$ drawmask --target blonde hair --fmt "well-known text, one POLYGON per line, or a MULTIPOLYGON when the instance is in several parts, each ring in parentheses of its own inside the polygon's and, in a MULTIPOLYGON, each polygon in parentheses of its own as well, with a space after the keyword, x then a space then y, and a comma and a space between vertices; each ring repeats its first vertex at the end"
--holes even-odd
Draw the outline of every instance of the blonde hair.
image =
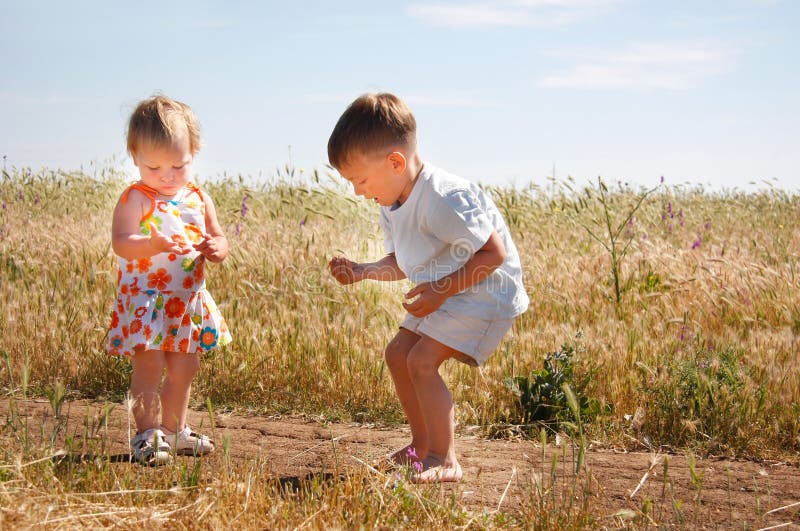
POLYGON ((142 144, 150 144, 156 146, 170 145, 184 139, 188 140, 190 150, 193 156, 200 150, 200 130, 198 121, 193 111, 188 105, 160 94, 156 94, 151 98, 141 101, 134 110, 129 119, 127 134, 127 149, 129 154, 134 155, 142 144))
POLYGON ((389 148, 400 147, 411 149, 416 149, 416 121, 411 111, 401 99, 391 93, 369 93, 361 96, 351 103, 339 119, 332 132, 328 142, 328 155, 330 164, 337 168, 348 162, 348 158, 355 152, 369 154, 389 148))

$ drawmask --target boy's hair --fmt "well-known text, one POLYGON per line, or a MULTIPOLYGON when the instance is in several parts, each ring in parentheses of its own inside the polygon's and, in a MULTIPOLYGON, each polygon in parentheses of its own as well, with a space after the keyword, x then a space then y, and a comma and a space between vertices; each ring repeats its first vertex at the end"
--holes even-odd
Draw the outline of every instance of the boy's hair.
POLYGON ((396 146, 414 150, 416 146, 416 121, 411 111, 401 99, 391 93, 369 93, 361 96, 351 103, 339 119, 328 141, 328 155, 330 164, 334 167, 338 168, 347 163, 350 156, 355 153, 369 154, 396 146))
POLYGON ((142 144, 148 143, 155 146, 165 146, 184 139, 188 140, 190 150, 193 156, 199 151, 200 143, 199 123, 194 113, 188 105, 160 94, 156 94, 152 97, 140 102, 131 115, 128 123, 127 140, 127 149, 129 154, 134 155, 142 144))

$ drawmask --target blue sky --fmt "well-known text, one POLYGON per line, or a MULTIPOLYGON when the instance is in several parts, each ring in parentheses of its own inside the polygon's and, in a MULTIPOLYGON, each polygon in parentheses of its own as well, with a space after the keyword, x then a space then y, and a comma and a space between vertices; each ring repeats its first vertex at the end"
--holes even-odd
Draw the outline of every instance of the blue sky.
POLYGON ((417 116, 419 148, 424 159, 472 180, 494 184, 545 184, 549 174, 584 182, 597 176, 651 186, 663 175, 668 183, 696 183, 748 189, 752 181, 798 190, 800 180, 800 0, 723 0, 713 1, 599 0, 411 1, 183 2, 3 1, 0 34, 3 71, 0 92, 0 150, 8 165, 72 169, 114 156, 135 174, 124 152, 125 119, 137 102, 158 90, 193 106, 201 122, 204 146, 193 167, 203 178, 221 174, 269 175, 289 161, 305 169, 325 168, 327 136, 346 105, 364 91, 391 91, 405 99, 417 116))

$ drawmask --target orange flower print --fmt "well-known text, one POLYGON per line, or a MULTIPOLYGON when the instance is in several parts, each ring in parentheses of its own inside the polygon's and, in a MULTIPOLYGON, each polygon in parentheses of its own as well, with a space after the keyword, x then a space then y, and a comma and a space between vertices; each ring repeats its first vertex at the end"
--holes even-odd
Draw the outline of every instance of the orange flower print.
POLYGON ((128 273, 132 273, 134 269, 134 265, 133 262, 128 262, 126 265, 126 270, 128 273))
POLYGON ((166 213, 167 211, 167 202, 162 201, 158 201, 156 207, 158 211, 162 213, 166 213))
POLYGON ((192 338, 195 342, 199 341, 200 335, 199 329, 195 328, 192 333, 192 338))
POLYGON ((128 338, 129 336, 129 330, 127 325, 123 325, 122 329, 122 333, 124 338, 128 338))
POLYGON ((142 328, 142 324, 141 320, 137 319, 131 323, 130 328, 130 333, 134 334, 139 332, 142 328))
POLYGON ((173 318, 180 317, 184 313, 185 309, 185 305, 183 301, 178 297, 171 297, 167 302, 165 306, 165 312, 168 317, 173 318))
POLYGON ((120 282, 122 277, 122 273, 121 269, 118 269, 117 272, 117 284, 118 286, 120 282))
POLYGON ((129 294, 129 288, 127 284, 125 284, 120 287, 120 292, 125 295, 129 294))
POLYGON ((168 284, 172 279, 171 275, 168 274, 165 268, 159 268, 156 272, 148 275, 148 288, 154 288, 160 290, 165 290, 168 284))
POLYGON ((122 347, 123 343, 123 338, 119 336, 115 336, 111 338, 109 343, 110 349, 112 353, 117 354, 122 347))
POLYGON ((175 351, 175 341, 173 336, 167 335, 169 336, 166 336, 161 346, 161 350, 173 352, 175 351))
POLYGON ((136 318, 141 318, 146 314, 148 309, 145 307, 140 307, 135 310, 134 314, 136 318))
POLYGON ((149 340, 151 338, 152 334, 152 330, 150 326, 149 325, 145 325, 143 334, 145 338, 145 339, 149 340))
POLYGON ((192 288, 194 284, 194 279, 190 276, 186 276, 188 277, 185 277, 182 285, 184 289, 188 289, 187 290, 192 288))
POLYGON ((185 314, 184 314, 182 319, 181 321, 181 325, 182 327, 186 327, 190 326, 191 321, 190 317, 188 313, 187 313, 185 314))
POLYGON ((119 317, 117 312, 113 310, 112 314, 110 327, 113 329, 117 327, 119 323, 119 317))
POLYGON ((194 271, 194 276, 197 281, 199 281, 203 279, 204 271, 204 261, 198 259, 195 270, 194 271))
POLYGON ((172 241, 176 243, 182 247, 186 247, 188 246, 186 240, 182 235, 178 234, 175 234, 170 237, 172 241))
POLYGON ((148 271, 152 265, 152 261, 149 257, 145 257, 137 260, 137 267, 139 273, 144 273, 148 271))
POLYGON ((189 353, 189 340, 188 338, 184 338, 179 342, 178 349, 181 352, 189 353))
POLYGON ((138 284, 139 277, 134 277, 133 283, 132 281, 130 285, 129 284, 130 293, 132 296, 136 296, 141 292, 140 288, 138 284))
POLYGON ((193 243, 199 243, 202 239, 202 233, 200 229, 195 225, 191 224, 187 224, 184 228, 187 237, 189 241, 193 243))
POLYGON ((168 260, 171 261, 175 261, 177 257, 174 253, 170 253, 168 256, 168 260))

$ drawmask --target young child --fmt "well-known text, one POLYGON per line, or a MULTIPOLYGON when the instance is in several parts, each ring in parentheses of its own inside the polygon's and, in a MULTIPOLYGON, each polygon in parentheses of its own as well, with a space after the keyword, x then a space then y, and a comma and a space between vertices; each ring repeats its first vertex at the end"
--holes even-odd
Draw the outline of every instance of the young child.
POLYGON ((133 366, 130 391, 137 432, 131 443, 133 458, 145 465, 162 465, 172 461, 172 444, 176 453, 201 455, 213 451, 214 445, 208 437, 193 432, 185 422, 192 379, 199 367, 198 354, 232 341, 227 326, 205 286, 204 261, 221 262, 228 254, 228 243, 218 222, 211 197, 190 181, 192 161, 199 149, 199 127, 193 111, 185 104, 160 95, 140 102, 130 117, 127 136, 127 149, 139 171, 140 179, 123 192, 114 210, 112 226, 112 246, 119 258, 118 293, 111 320, 108 349, 113 354, 130 356, 133 366), (164 369, 166 373, 163 387, 159 390, 164 369), (163 419, 159 425, 159 402, 163 419))
POLYGON ((337 123, 328 141, 329 162, 353 185, 355 193, 379 204, 386 256, 375 263, 357 263, 343 257, 334 257, 328 265, 334 277, 343 285, 367 279, 386 281, 408 279, 415 285, 405 296, 407 314, 385 351, 386 362, 411 430, 411 443, 388 456, 393 463, 414 465, 413 481, 420 483, 458 481, 463 475, 454 450, 454 414, 452 397, 437 369, 450 357, 473 366, 481 366, 511 326, 514 318, 527 310, 529 299, 523 288, 520 260, 508 229, 492 199, 477 186, 422 161, 416 149, 416 121, 407 106, 393 94, 363 94, 348 107, 337 123))

